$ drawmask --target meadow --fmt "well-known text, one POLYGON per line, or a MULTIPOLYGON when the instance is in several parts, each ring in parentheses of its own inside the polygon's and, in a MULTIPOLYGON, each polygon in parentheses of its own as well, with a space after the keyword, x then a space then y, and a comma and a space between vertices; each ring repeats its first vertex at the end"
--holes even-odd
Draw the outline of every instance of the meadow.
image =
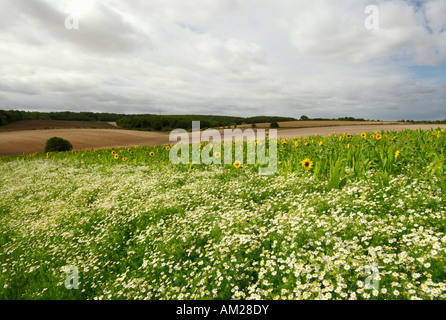
POLYGON ((328 136, 297 137, 259 143, 278 143, 278 170, 273 176, 258 175, 259 164, 195 165, 169 163, 169 153, 174 146, 159 146, 95 149, 58 153, 42 153, 0 158, 0 299, 298 299, 428 299, 442 300, 446 298, 446 134, 443 129, 370 132, 354 135, 333 133, 328 136), (72 265, 79 270, 79 288, 70 290, 65 287, 66 273, 64 267, 72 265))

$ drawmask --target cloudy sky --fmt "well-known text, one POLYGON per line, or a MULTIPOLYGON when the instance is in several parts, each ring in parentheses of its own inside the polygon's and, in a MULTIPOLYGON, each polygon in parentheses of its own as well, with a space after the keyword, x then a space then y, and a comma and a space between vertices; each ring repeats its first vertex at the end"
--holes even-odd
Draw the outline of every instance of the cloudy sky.
POLYGON ((217 114, 241 116, 267 115, 325 117, 355 116, 367 119, 398 120, 402 119, 431 120, 446 119, 446 0, 417 1, 403 0, 104 0, 0 0, 0 109, 13 109, 47 111, 81 111, 131 113, 193 114, 217 114), (379 19, 374 20, 364 10, 369 4, 378 7, 379 19), (378 30, 365 26, 366 19, 369 25, 379 21, 378 30))

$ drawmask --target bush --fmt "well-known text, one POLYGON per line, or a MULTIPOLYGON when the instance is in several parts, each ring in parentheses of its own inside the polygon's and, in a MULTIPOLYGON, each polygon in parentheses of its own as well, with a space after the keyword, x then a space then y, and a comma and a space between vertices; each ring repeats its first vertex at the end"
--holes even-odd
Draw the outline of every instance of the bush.
POLYGON ((72 144, 68 141, 62 138, 57 137, 53 137, 49 139, 46 141, 45 152, 55 152, 66 151, 70 151, 73 149, 72 144))
POLYGON ((279 128, 279 126, 278 122, 274 121, 270 123, 270 128, 279 128))

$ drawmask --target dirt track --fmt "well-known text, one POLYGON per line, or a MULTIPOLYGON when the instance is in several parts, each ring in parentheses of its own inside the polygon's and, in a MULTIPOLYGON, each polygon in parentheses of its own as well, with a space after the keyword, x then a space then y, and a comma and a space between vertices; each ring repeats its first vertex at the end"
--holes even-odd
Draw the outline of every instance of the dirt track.
MULTIPOLYGON (((4 156, 19 155, 24 153, 29 154, 37 152, 43 152, 45 145, 47 139, 57 136, 68 140, 72 143, 75 150, 92 148, 119 147, 125 147, 139 145, 154 145, 169 144, 169 134, 152 132, 124 130, 98 129, 51 129, 49 130, 32 130, 9 132, 0 132, 0 156, 4 156)), ((372 125, 363 125, 308 128, 290 129, 283 128, 278 130, 278 136, 282 138, 288 138, 310 136, 315 134, 322 135, 327 135, 335 132, 339 134, 345 133, 358 134, 362 132, 384 131, 410 129, 421 129, 426 130, 432 128, 441 128, 446 129, 446 125, 383 125, 376 124, 372 125)))

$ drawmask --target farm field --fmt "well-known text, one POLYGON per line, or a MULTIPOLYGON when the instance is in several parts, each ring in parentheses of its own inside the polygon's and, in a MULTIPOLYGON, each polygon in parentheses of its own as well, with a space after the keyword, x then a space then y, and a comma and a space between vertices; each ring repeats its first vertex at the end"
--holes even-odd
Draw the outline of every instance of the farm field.
POLYGON ((11 131, 31 130, 46 129, 76 128, 91 128, 112 129, 116 128, 116 125, 112 123, 101 122, 79 121, 48 120, 23 120, 0 128, 0 132, 11 131))
MULTIPOLYGON (((36 130, 28 130, 5 132, 0 132, 0 156, 7 156, 38 153, 44 151, 45 144, 48 139, 55 136, 63 138, 68 140, 72 143, 75 150, 94 148, 127 147, 131 147, 137 145, 151 146, 158 145, 169 144, 169 133, 128 130, 92 129, 66 129, 36 130)), ((376 123, 372 125, 356 125, 325 127, 297 128, 279 128, 278 133, 280 137, 287 138, 310 136, 316 134, 323 135, 327 135, 333 132, 356 134, 363 132, 372 132, 376 130, 387 130, 422 129, 430 129, 433 125, 418 125, 396 124, 395 125, 376 123)), ((446 128, 446 125, 438 125, 442 128, 446 128)), ((310 124, 316 121, 309 121, 310 124)), ((260 129, 262 124, 258 124, 260 129)))
POLYGON ((138 145, 155 145, 169 143, 169 135, 164 133, 152 132, 146 132, 130 130, 104 129, 52 129, 50 130, 28 130, 13 132, 4 132, 0 133, 0 156, 5 156, 38 153, 44 151, 46 141, 52 137, 60 137, 69 140, 73 145, 74 149, 79 150, 93 148, 133 146, 138 145))
MULTIPOLYGON (((0 299, 287 299, 357 299, 402 300, 409 299, 444 300, 446 296, 446 165, 445 161, 446 133, 442 126, 435 129, 364 132, 359 134, 332 132, 328 136, 314 135, 260 142, 267 146, 278 144, 277 173, 268 176, 258 175, 260 164, 171 164, 168 154, 177 148, 171 145, 92 149, 60 153, 37 154, 0 158, 0 299), (75 267, 79 273, 78 289, 69 290, 65 287, 68 267, 75 267)), ((222 153, 212 155, 217 162, 226 156, 222 153)), ((249 140, 245 145, 245 157, 247 147, 257 143, 249 140)))
MULTIPOLYGON (((382 125, 403 124, 399 122, 384 121, 380 122, 372 121, 355 121, 321 120, 312 120, 310 121, 296 121, 278 122, 280 128, 309 128, 322 127, 345 126, 356 126, 373 125, 382 125)), ((269 128, 270 123, 259 123, 255 126, 261 128, 269 128)), ((237 127, 244 128, 249 128, 251 127, 250 123, 245 125, 240 125, 237 127)))

